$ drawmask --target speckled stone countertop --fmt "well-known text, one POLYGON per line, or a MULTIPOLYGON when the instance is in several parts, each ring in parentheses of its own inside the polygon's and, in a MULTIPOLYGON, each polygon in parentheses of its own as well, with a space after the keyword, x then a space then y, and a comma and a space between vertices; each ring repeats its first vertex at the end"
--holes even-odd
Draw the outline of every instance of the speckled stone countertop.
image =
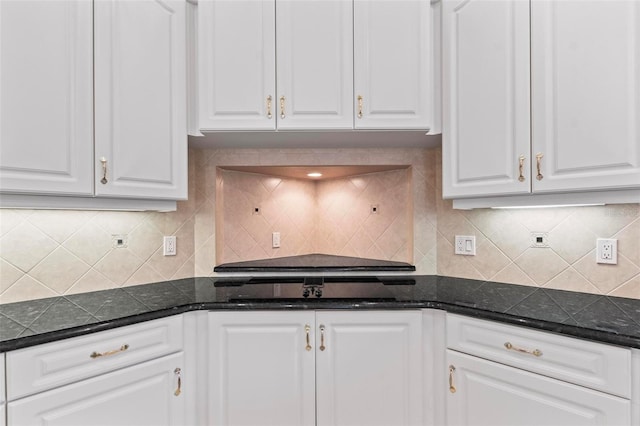
POLYGON ((192 278, 81 294, 0 305, 0 352, 8 351, 194 310, 281 310, 314 309, 413 309, 430 308, 539 329, 596 341, 640 349, 640 300, 571 292, 523 286, 436 276, 411 276, 393 278, 397 280, 404 278, 415 281, 415 285, 389 285, 384 288, 392 297, 376 300, 367 298, 355 299, 261 299, 260 294, 251 295, 245 286, 220 287, 222 278, 192 278))

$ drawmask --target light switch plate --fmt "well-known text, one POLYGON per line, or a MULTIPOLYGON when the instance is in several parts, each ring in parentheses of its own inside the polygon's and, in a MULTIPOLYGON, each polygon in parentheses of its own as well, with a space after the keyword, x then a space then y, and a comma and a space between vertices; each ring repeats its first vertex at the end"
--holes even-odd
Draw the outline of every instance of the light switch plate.
POLYGON ((476 256, 476 240, 475 236, 461 236, 455 235, 455 254, 462 255, 476 256))

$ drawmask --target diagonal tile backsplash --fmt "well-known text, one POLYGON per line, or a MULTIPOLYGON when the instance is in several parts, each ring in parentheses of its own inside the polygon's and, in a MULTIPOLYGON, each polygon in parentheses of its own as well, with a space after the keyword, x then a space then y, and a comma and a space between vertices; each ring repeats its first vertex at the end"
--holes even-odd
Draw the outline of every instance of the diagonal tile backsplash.
MULTIPOLYGON (((295 253, 314 248, 313 243, 340 247, 343 253, 376 258, 390 255, 397 260, 409 259, 421 274, 435 274, 519 284, 541 289, 550 288, 640 299, 640 204, 510 211, 485 209, 466 211, 453 210, 450 201, 441 199, 440 149, 379 149, 219 149, 189 150, 189 200, 178 203, 178 211, 169 213, 141 212, 52 211, 0 209, 0 303, 44 298, 64 294, 79 297, 86 292, 187 277, 211 275, 218 256, 226 250, 217 244, 216 218, 229 201, 251 206, 252 198, 218 201, 218 166, 257 165, 365 165, 404 164, 412 166, 409 187, 412 205, 406 207, 411 216, 403 224, 401 214, 392 220, 363 214, 357 203, 373 203, 367 194, 385 192, 384 198, 397 203, 402 177, 389 175, 375 183, 355 180, 334 183, 356 199, 351 210, 329 207, 347 205, 318 189, 318 209, 327 207, 323 216, 337 230, 309 231, 305 213, 309 211, 304 203, 292 203, 287 213, 276 205, 262 204, 262 218, 249 217, 241 224, 247 235, 241 233, 238 222, 218 231, 223 234, 236 232, 238 247, 250 246, 249 253, 260 254, 271 251, 270 230, 267 236, 252 238, 263 229, 291 224, 300 232, 290 234, 287 247, 295 253), (595 241, 597 237, 618 239, 619 265, 599 265, 595 263, 595 241), (477 257, 454 256, 453 241, 456 235, 477 235, 477 257), (163 235, 177 235, 179 256, 163 257, 161 248, 163 235), (547 233, 549 248, 531 248, 530 237, 531 231, 547 233), (127 248, 113 248, 112 237, 126 233, 128 242, 127 248), (411 225, 413 230, 406 239, 398 238, 411 225), (355 233, 363 236, 354 240, 355 233)), ((277 192, 282 182, 265 179, 253 195, 277 192)), ((292 183, 279 197, 286 199, 288 190, 303 190, 292 183)), ((2 318, 4 328, 12 326, 9 318, 2 318)), ((581 307, 581 315, 588 315, 588 307, 581 307)), ((110 308, 104 307, 102 313, 108 318, 110 308)), ((479 299, 482 295, 478 293, 468 297, 479 299)))
MULTIPOLYGON (((438 274, 548 288, 559 289, 640 299, 640 204, 613 205, 585 207, 504 210, 478 209, 465 211, 453 209, 451 200, 442 200, 440 185, 438 185, 437 207, 438 215, 438 274), (595 260, 596 238, 618 238, 618 265, 597 264, 595 260), (459 256, 454 254, 454 235, 477 235, 477 256, 459 256), (547 233, 549 247, 542 248, 531 247, 531 232, 547 233)), ((438 177, 442 165, 438 159, 438 177)))

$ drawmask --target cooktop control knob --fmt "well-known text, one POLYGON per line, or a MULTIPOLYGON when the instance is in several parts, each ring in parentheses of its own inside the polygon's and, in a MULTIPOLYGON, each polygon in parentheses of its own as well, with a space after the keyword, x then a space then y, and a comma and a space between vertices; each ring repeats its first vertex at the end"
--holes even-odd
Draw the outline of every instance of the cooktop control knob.
POLYGON ((318 298, 322 297, 322 289, 316 289, 315 292, 315 296, 318 298))

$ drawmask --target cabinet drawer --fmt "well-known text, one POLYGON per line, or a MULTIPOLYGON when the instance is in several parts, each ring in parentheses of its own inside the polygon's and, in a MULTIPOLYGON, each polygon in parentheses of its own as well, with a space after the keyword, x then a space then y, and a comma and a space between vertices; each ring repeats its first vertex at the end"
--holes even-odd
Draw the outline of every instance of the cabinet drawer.
POLYGON ((9 401, 28 395, 80 380, 120 368, 183 350, 182 331, 182 315, 172 317, 156 320, 28 348, 7 353, 7 396, 9 401))
POLYGON ((457 315, 447 315, 447 344, 448 348, 573 383, 627 398, 631 397, 631 351, 627 349, 509 325, 457 315))

